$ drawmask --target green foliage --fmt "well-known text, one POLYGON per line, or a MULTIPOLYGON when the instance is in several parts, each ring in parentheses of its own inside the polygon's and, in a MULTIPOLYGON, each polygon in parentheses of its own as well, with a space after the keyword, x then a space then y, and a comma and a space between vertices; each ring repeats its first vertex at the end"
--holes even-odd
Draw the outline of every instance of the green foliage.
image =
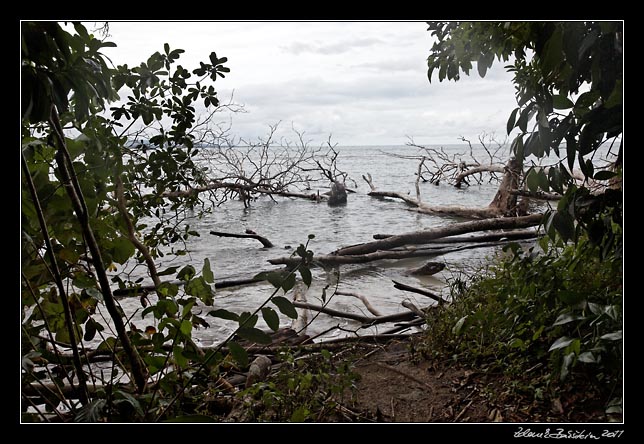
MULTIPOLYGON (((611 173, 621 175, 622 161, 623 104, 622 99, 623 81, 623 24, 619 22, 429 22, 429 29, 436 39, 428 58, 428 76, 430 81, 437 70, 439 80, 458 80, 461 72, 468 73, 476 61, 479 74, 483 77, 495 59, 511 62, 505 69, 513 73, 518 107, 511 112, 507 124, 507 134, 518 128, 518 132, 511 145, 514 155, 521 161, 532 155, 539 159, 553 154, 559 158, 558 164, 547 177, 527 176, 529 190, 558 191, 573 187, 573 170, 575 163, 586 177, 604 181, 612 178, 611 173), (619 143, 619 150, 611 171, 604 170, 595 175, 592 159, 596 151, 606 142, 619 143)), ((582 231, 588 230, 588 221, 578 217, 574 206, 583 189, 575 189, 556 211, 560 216, 551 215, 550 224, 554 222, 552 234, 559 233, 564 240, 576 240, 582 231), (582 230, 574 229, 575 222, 582 230)), ((611 196, 610 203, 616 214, 615 222, 621 225, 621 194, 619 200, 611 196)), ((611 235, 612 229, 595 223, 594 239, 611 235)), ((612 183, 621 190, 621 180, 612 183)), ((607 200, 600 196, 596 200, 607 200)))
POLYGON ((244 403, 245 421, 269 422, 274 421, 305 422, 314 422, 333 417, 333 412, 343 404, 347 395, 352 396, 351 390, 355 385, 358 375, 352 371, 350 364, 344 360, 339 362, 326 350, 322 350, 320 354, 306 357, 298 357, 296 352, 287 351, 280 353, 277 359, 283 363, 279 371, 267 381, 256 383, 237 395, 244 403))
POLYGON ((480 368, 496 369, 515 377, 524 377, 529 369, 543 364, 548 384, 554 387, 561 381, 587 379, 606 396, 621 386, 622 372, 622 271, 621 258, 613 254, 600 261, 596 252, 600 248, 585 237, 581 237, 577 245, 552 247, 545 237, 539 243, 545 252, 534 247, 524 250, 514 243, 506 249, 507 258, 484 275, 477 276, 468 286, 461 279, 452 283, 454 302, 449 306, 430 316, 424 353, 451 356, 461 362, 469 362, 480 368))

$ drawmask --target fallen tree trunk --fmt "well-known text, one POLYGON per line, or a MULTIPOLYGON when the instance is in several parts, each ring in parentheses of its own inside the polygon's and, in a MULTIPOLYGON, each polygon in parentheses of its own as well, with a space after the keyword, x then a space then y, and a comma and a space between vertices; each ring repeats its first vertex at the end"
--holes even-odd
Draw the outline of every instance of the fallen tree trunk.
MULTIPOLYGON (((516 230, 509 232, 504 232, 487 234, 476 236, 451 236, 443 238, 428 240, 426 244, 445 244, 458 243, 485 242, 498 241, 504 239, 511 240, 528 239, 537 237, 537 231, 527 229, 525 230, 516 230)), ((388 234, 376 234, 372 236, 376 240, 385 239, 396 235, 388 234)))
POLYGON ((387 238, 353 246, 342 248, 331 253, 338 256, 359 255, 364 255, 376 252, 380 250, 388 250, 405 245, 424 244, 428 241, 445 237, 479 231, 503 229, 525 228, 541 224, 543 214, 534 214, 528 216, 495 218, 451 224, 446 226, 424 231, 413 232, 392 236, 387 238))
POLYGON ((331 316, 349 319, 357 321, 369 326, 383 323, 410 320, 416 317, 416 314, 411 312, 403 312, 390 315, 372 317, 356 314, 344 312, 313 304, 294 301, 292 303, 295 307, 308 309, 327 314, 331 316))
POLYGON ((260 241, 265 248, 272 248, 274 245, 266 238, 262 236, 258 235, 254 233, 249 233, 247 229, 246 234, 242 234, 230 233, 224 232, 210 231, 210 234, 221 237, 240 238, 249 238, 254 239, 260 241))
MULTIPOLYGON (((434 257, 458 251, 470 249, 489 247, 502 244, 504 242, 489 242, 455 247, 451 248, 435 247, 416 248, 414 247, 404 247, 404 249, 397 249, 378 251, 366 254, 346 255, 329 254, 325 255, 314 256, 311 265, 334 266, 341 265, 365 263, 381 260, 396 259, 403 259, 417 257, 434 257)), ((302 259, 289 256, 267 260, 273 265, 284 265, 291 267, 298 265, 302 259)))
POLYGON ((513 158, 503 167, 504 175, 497 192, 494 198, 487 207, 477 208, 449 205, 431 205, 421 202, 420 197, 420 193, 417 182, 416 187, 417 197, 415 198, 403 193, 390 191, 378 191, 374 185, 373 180, 370 174, 361 176, 369 186, 371 190, 367 195, 375 197, 389 197, 401 199, 408 204, 414 207, 413 211, 428 214, 438 214, 455 216, 478 219, 482 219, 513 215, 518 214, 517 197, 508 191, 518 188, 519 180, 522 171, 520 162, 513 158))

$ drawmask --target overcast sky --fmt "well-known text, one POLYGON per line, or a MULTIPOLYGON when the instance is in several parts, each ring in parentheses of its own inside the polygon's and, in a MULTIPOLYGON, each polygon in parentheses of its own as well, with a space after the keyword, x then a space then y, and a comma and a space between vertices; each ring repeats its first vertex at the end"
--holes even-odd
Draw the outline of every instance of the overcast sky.
MULTIPOLYGON (((292 124, 314 144, 321 144, 331 133, 333 142, 341 146, 358 145, 404 145, 411 136, 418 144, 456 144, 460 135, 474 139, 482 132, 494 132, 503 140, 508 115, 516 105, 511 77, 505 70, 502 63, 496 62, 484 79, 480 78, 474 65, 470 77, 463 76, 459 82, 428 82, 426 61, 432 41, 425 22, 110 22, 108 39, 117 44, 118 48, 105 48, 104 53, 116 64, 137 65, 155 51, 163 51, 163 44, 168 43, 172 49, 185 49, 179 63, 192 71, 200 61, 208 62, 208 55, 214 50, 219 57, 227 57, 230 74, 214 83, 220 99, 225 102, 234 90, 234 101, 244 105, 247 113, 232 115, 232 134, 247 139, 254 139, 267 133, 268 125, 281 121, 282 133, 287 136, 292 124)), ((85 23, 91 31, 94 23, 85 23)))

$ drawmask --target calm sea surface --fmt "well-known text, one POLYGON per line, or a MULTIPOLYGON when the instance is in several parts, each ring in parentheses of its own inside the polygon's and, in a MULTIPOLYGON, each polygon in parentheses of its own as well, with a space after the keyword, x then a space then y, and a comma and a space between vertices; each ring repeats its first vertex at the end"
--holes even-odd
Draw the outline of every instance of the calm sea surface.
MULTIPOLYGON (((339 147, 338 167, 357 182, 357 193, 349 193, 347 206, 335 207, 300 199, 276 198, 277 203, 265 196, 254 202, 247 210, 240 201, 228 201, 203 218, 190 220, 191 229, 198 231, 202 236, 188 239, 188 255, 179 257, 164 256, 160 268, 191 263, 200 271, 204 258, 209 258, 216 280, 249 278, 261 271, 277 269, 268 263, 268 259, 288 255, 300 244, 306 243, 309 233, 316 236, 308 245, 315 254, 327 254, 340 247, 370 241, 375 233, 396 234, 445 226, 463 220, 451 217, 440 217, 407 211, 408 206, 399 200, 381 200, 367 196, 369 188, 360 176, 370 173, 378 190, 405 191, 415 196, 415 175, 418 160, 393 157, 387 154, 416 155, 418 149, 406 146, 339 147), (257 240, 223 238, 210 235, 210 230, 243 233, 248 228, 271 240, 276 247, 266 250, 257 240)), ((419 306, 429 305, 432 300, 393 289, 392 279, 439 292, 444 290, 447 281, 457 276, 464 269, 476 269, 498 250, 491 247, 453 253, 432 259, 385 260, 366 264, 342 266, 339 270, 338 290, 364 294, 384 315, 404 311, 401 302, 407 298, 419 306), (409 269, 422 265, 426 260, 443 261, 448 267, 432 277, 415 278, 405 274, 409 269)), ((422 200, 430 204, 450 204, 476 207, 488 205, 496 191, 496 185, 469 186, 459 190, 446 184, 436 185, 421 183, 422 200)), ((268 284, 258 283, 248 286, 217 290, 214 308, 223 308, 235 312, 252 311, 271 295, 273 287, 268 284)), ((196 329, 194 333, 201 345, 208 346, 226 337, 236 327, 234 322, 207 317, 211 327, 196 329)), ((360 323, 320 314, 306 332, 311 336, 338 325, 342 328, 326 333, 325 338, 350 334, 343 330, 356 330, 360 323)), ((320 304, 323 287, 331 283, 326 297, 331 296, 338 275, 316 268, 313 272, 313 283, 305 295, 309 303, 320 304)), ((126 313, 135 315, 130 320, 140 328, 155 324, 151 315, 141 318, 142 308, 138 298, 124 298, 119 301, 126 313)), ((359 300, 348 296, 333 295, 328 307, 338 310, 369 314, 359 300)), ((391 329, 391 324, 368 330, 359 330, 360 335, 391 329)), ((466 145, 445 146, 448 152, 467 152, 466 145)), ((281 325, 290 325, 290 319, 281 316, 281 325)), ((204 315, 213 308, 197 307, 204 315)), ((260 318, 258 327, 267 328, 260 318)), ((484 151, 479 159, 486 159, 484 151)), ((151 283, 147 276, 144 283, 151 283)))

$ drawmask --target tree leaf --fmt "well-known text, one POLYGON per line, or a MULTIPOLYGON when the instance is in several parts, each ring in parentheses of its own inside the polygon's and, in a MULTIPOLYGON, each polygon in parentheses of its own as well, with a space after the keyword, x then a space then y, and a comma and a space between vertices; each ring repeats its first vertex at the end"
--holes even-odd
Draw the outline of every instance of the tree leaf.
POLYGON ((176 364, 183 368, 187 366, 188 364, 188 360, 182 353, 183 350, 181 346, 175 345, 173 348, 173 354, 176 364))
POLYGON ((227 345, 230 353, 234 360, 242 367, 248 367, 248 355, 245 349, 237 343, 233 341, 229 341, 227 345))
POLYGON ((253 315, 252 316, 250 312, 243 312, 239 317, 238 324, 241 328, 242 327, 250 328, 255 326, 258 320, 258 316, 257 315, 253 315))
POLYGON ((295 285, 296 281, 296 278, 295 273, 291 272, 282 280, 281 286, 285 293, 292 289, 295 285))
POLYGON ((188 281, 193 278, 196 274, 196 272, 195 268, 191 265, 185 265, 180 271, 177 275, 177 279, 188 281))
POLYGON ((279 328, 279 317, 277 313, 273 309, 269 307, 264 307, 261 311, 264 319, 266 323, 272 331, 277 331, 279 328))
POLYGON ((192 323, 188 320, 182 320, 181 323, 180 328, 181 334, 182 332, 185 336, 190 337, 192 330, 192 323))
POLYGON ((214 281, 214 276, 211 270, 209 258, 205 258, 204 260, 204 264, 202 270, 202 275, 204 279, 207 283, 213 283, 214 281))
POLYGON ((235 313, 228 311, 224 309, 218 309, 209 312, 208 315, 228 320, 237 321, 239 320, 239 316, 235 313))
POLYGON ((126 402, 132 406, 138 415, 142 416, 145 415, 139 402, 135 397, 128 393, 117 389, 114 393, 117 400, 122 400, 126 402))
POLYGON ((616 176, 618 174, 614 172, 606 170, 602 170, 596 172, 593 177, 594 180, 608 180, 616 176))
POLYGON ((596 363, 597 361, 595 357, 592 353, 593 352, 584 352, 578 355, 578 361, 585 363, 596 363))
POLYGON ((214 302, 214 293, 210 285, 206 281, 202 276, 195 278, 186 283, 185 288, 186 294, 198 297, 204 304, 208 306, 212 306, 214 302))
POLYGON ((622 339, 623 338, 623 334, 622 330, 620 330, 615 332, 602 335, 600 338, 602 340, 613 341, 617 341, 622 339))
POLYGON ((459 335, 466 320, 467 320, 468 316, 463 316, 458 320, 452 329, 452 333, 456 335, 459 335))
POLYGON ((269 335, 260 330, 256 328, 252 328, 242 327, 237 330, 237 335, 249 341, 260 344, 271 344, 272 341, 269 335))
POLYGON ((554 215, 552 220, 552 224, 555 229, 559 234, 565 242, 574 238, 575 230, 574 223, 572 218, 568 212, 557 211, 554 215))
POLYGON ((124 237, 119 237, 112 242, 112 257, 113 261, 123 265, 130 257, 134 255, 135 251, 135 247, 130 240, 124 237))
POLYGON ((507 134, 509 135, 514 127, 515 127, 516 117, 517 114, 520 109, 521 108, 515 108, 510 115, 507 122, 507 134))
POLYGON ((553 326, 562 325, 579 320, 583 320, 587 318, 583 315, 579 315, 571 313, 565 313, 560 315, 559 315, 555 322, 554 321, 553 326))
POLYGON ((559 94, 560 95, 553 95, 553 108, 556 109, 563 110, 571 108, 575 105, 574 104, 567 96, 559 94))
POLYGON ((551 346, 548 351, 550 352, 556 350, 566 347, 573 342, 574 339, 566 336, 565 336, 558 338, 551 346))
POLYGON ((304 266, 300 266, 299 271, 300 274, 302 278, 302 280, 307 287, 311 287, 310 286, 312 282, 312 276, 311 272, 309 268, 304 266))
POLYGON ((271 299, 271 302, 275 304, 279 308, 280 312, 292 319, 297 319, 298 315, 297 311, 291 302, 287 299, 280 296, 276 296, 271 299))

